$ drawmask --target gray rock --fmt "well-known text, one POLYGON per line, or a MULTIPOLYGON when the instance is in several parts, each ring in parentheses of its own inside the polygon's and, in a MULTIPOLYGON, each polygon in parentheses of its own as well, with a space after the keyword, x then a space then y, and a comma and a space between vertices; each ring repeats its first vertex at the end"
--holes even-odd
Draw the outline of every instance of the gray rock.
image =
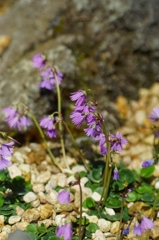
POLYGON ((32 239, 31 236, 30 237, 28 233, 24 233, 23 231, 17 230, 15 231, 9 235, 10 236, 6 239, 9 240, 18 240, 16 239, 21 240, 31 240, 32 239))

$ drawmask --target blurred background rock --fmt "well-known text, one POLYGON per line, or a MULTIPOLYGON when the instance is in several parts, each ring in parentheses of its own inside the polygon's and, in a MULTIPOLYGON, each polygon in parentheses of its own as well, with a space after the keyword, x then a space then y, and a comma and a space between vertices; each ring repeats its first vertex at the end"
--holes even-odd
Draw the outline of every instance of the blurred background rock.
MULTIPOLYGON (((113 102, 115 101, 117 96, 124 96, 129 99, 136 99, 138 96, 138 90, 142 87, 149 88, 153 82, 159 82, 159 7, 158 0, 141 0, 137 1, 131 0, 74 0, 70 1, 66 0, 6 0, 4 1, 0 0, 0 109, 18 102, 22 102, 28 105, 38 118, 56 109, 56 96, 48 91, 40 91, 37 84, 40 80, 39 72, 32 67, 31 59, 35 53, 46 53, 51 64, 58 66, 59 70, 64 73, 65 77, 62 85, 63 107, 64 112, 68 119, 67 110, 70 104, 69 99, 70 92, 76 91, 80 88, 91 88, 94 92, 105 115, 110 125, 110 129, 120 125, 120 118, 113 102)), ((3 122, 3 117, 0 111, 0 130, 7 130, 7 126, 3 122)))

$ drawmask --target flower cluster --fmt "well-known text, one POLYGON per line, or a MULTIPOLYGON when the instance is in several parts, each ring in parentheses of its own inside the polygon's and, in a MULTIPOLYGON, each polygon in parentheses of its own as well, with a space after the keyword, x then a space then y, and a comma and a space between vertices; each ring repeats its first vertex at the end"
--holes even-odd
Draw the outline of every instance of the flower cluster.
POLYGON ((103 116, 98 110, 96 107, 96 102, 90 102, 92 103, 87 102, 87 96, 86 92, 82 90, 78 90, 78 91, 71 94, 70 99, 75 102, 75 107, 73 112, 71 113, 70 118, 71 118, 73 123, 78 127, 80 127, 83 122, 85 121, 88 127, 84 129, 84 133, 85 132, 87 136, 91 137, 94 139, 99 141, 100 153, 103 155, 107 154, 107 143, 108 141, 111 143, 110 150, 114 152, 121 152, 122 150, 122 145, 127 143, 127 141, 123 138, 121 133, 118 132, 114 135, 110 135, 108 139, 106 139, 106 137, 104 133, 103 132, 102 126, 104 121, 103 116))
POLYGON ((45 117, 40 120, 40 126, 44 128, 46 131, 45 130, 46 135, 47 135, 51 138, 56 138, 56 134, 55 123, 57 122, 55 117, 51 116, 53 115, 48 115, 50 116, 45 117))
POLYGON ((9 157, 11 156, 13 152, 14 142, 8 142, 10 143, 1 144, 0 149, 0 170, 6 169, 5 168, 10 166, 11 164, 8 158, 9 157))
POLYGON ((31 121, 30 120, 27 116, 26 110, 25 113, 21 114, 20 113, 16 107, 8 107, 3 109, 3 113, 4 113, 6 118, 5 120, 11 128, 15 128, 17 127, 19 131, 31 125, 31 121))
POLYGON ((148 218, 144 216, 141 221, 141 222, 140 224, 137 220, 135 223, 134 228, 134 235, 138 235, 138 236, 145 232, 146 231, 151 229, 155 226, 154 225, 153 221, 148 218))
MULTIPOLYGON (((54 72, 52 68, 47 68, 45 71, 41 72, 41 82, 39 84, 40 88, 44 88, 50 90, 54 89, 54 88, 56 85, 56 79, 57 77, 58 84, 60 85, 62 81, 63 75, 61 72, 54 72), (56 77, 55 78, 55 73, 56 75, 56 77)), ((45 67, 46 62, 46 58, 45 56, 40 54, 36 54, 33 58, 32 60, 33 62, 33 66, 41 70, 45 67)))

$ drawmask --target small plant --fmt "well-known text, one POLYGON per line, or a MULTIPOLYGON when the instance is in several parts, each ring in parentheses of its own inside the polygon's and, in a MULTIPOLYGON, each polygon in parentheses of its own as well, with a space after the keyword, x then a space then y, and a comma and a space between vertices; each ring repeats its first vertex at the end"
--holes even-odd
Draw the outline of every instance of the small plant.
MULTIPOLYGON (((159 204, 158 198, 159 194, 151 184, 151 180, 155 168, 155 164, 159 158, 159 142, 154 144, 154 158, 146 160, 142 163, 142 168, 136 171, 132 171, 122 164, 117 165, 113 160, 114 154, 120 154, 127 143, 127 141, 120 132, 112 133, 109 132, 102 113, 99 108, 98 103, 90 90, 81 90, 71 93, 70 98, 74 104, 74 108, 70 116, 73 124, 78 128, 84 126, 84 133, 99 146, 99 153, 97 157, 104 158, 103 162, 98 161, 88 164, 85 159, 82 152, 78 147, 73 135, 62 115, 61 108, 61 96, 60 85, 63 80, 63 74, 58 71, 53 67, 47 67, 47 60, 45 56, 37 53, 33 58, 33 65, 40 70, 41 81, 38 87, 45 88, 51 91, 56 89, 58 102, 57 111, 49 115, 44 117, 38 121, 28 107, 22 104, 6 107, 3 111, 6 118, 5 120, 11 128, 16 128, 20 131, 30 127, 35 124, 40 133, 42 139, 53 163, 58 167, 61 172, 71 170, 67 162, 63 133, 64 126, 69 134, 74 145, 78 151, 81 159, 86 169, 86 172, 79 172, 75 177, 76 180, 68 184, 68 189, 63 189, 59 191, 57 199, 60 204, 66 204, 71 202, 70 192, 73 192, 72 187, 78 184, 80 196, 80 205, 77 218, 75 222, 71 222, 68 215, 63 218, 57 228, 54 226, 47 228, 43 223, 40 227, 35 223, 28 225, 26 231, 31 233, 32 239, 51 240, 55 240, 61 238, 65 240, 75 239, 91 239, 92 235, 100 227, 95 223, 89 222, 89 216, 94 215, 100 218, 112 221, 119 221, 119 229, 115 236, 117 240, 121 240, 133 229, 134 236, 138 236, 146 232, 149 240, 149 232, 154 226, 154 213, 159 204), (62 166, 56 159, 48 145, 45 135, 50 138, 56 138, 59 134, 65 170, 62 166), (151 214, 147 216, 135 209, 131 213, 128 208, 128 202, 138 202, 143 201, 151 210, 151 214), (82 200, 83 195, 81 182, 83 177, 89 178, 85 186, 90 188, 92 192, 98 194, 99 198, 97 202, 91 197, 82 200), (87 209, 87 216, 83 217, 83 209, 87 209), (113 209, 113 214, 108 214, 108 209, 113 209)), ((25 208, 30 206, 21 202, 20 196, 27 192, 27 184, 21 176, 11 180, 8 175, 7 170, 3 170, 12 164, 9 159, 13 152, 14 141, 1 143, 0 148, 0 170, 2 170, 0 174, 1 187, 0 188, 0 214, 5 214, 5 211, 9 211, 6 215, 9 216, 14 213, 16 204, 19 204, 25 208), (12 194, 7 196, 7 189, 11 190, 12 194), (7 203, 11 204, 10 208, 6 208, 7 203)), ((149 117, 154 123, 158 123, 159 119, 159 107, 155 107, 149 117)), ((153 128, 155 140, 158 136, 159 128, 156 124, 153 128)), ((0 133, 4 136, 6 134, 0 133)))

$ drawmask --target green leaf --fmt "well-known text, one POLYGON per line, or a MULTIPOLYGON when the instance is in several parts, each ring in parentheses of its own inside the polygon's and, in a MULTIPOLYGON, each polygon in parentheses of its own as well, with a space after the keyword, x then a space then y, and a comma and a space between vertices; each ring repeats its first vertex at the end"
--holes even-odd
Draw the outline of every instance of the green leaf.
POLYGON ((142 177, 148 178, 152 176, 155 169, 155 167, 156 166, 152 165, 146 168, 142 168, 140 173, 142 177))
POLYGON ((2 207, 4 203, 4 198, 2 194, 0 194, 0 207, 2 207))
POLYGON ((146 192, 152 193, 153 191, 152 186, 148 184, 144 183, 142 183, 142 185, 137 188, 136 187, 136 191, 141 194, 142 194, 146 192))
POLYGON ((135 202, 138 198, 138 194, 135 192, 131 192, 127 194, 128 196, 126 199, 127 202, 135 202))
POLYGON ((109 208, 120 208, 122 203, 122 201, 116 198, 111 198, 107 200, 105 206, 109 208))
POLYGON ((126 168, 123 168, 119 170, 119 181, 123 183, 124 183, 126 184, 124 185, 129 184, 135 181, 134 173, 130 170, 126 168))
POLYGON ((93 169, 88 175, 88 177, 91 181, 96 183, 100 183, 102 179, 102 170, 100 169, 93 169))
POLYGON ((29 224, 26 229, 29 233, 30 232, 37 233, 38 229, 38 225, 36 224, 29 224))
POLYGON ((85 208, 91 208, 95 206, 96 206, 96 204, 94 200, 90 197, 89 197, 83 202, 82 206, 85 208))
POLYGON ((96 223, 91 222, 86 228, 86 230, 92 233, 93 233, 100 228, 99 227, 96 223))
POLYGON ((5 175, 7 174, 1 173, 0 174, 0 181, 5 181, 7 176, 5 175))
POLYGON ((38 229, 39 232, 42 233, 46 232, 47 229, 45 225, 44 224, 43 222, 38 229))
POLYGON ((59 238, 55 236, 52 236, 47 239, 49 240, 59 240, 59 238))
POLYGON ((155 197, 150 193, 147 192, 145 193, 144 194, 140 196, 140 199, 145 202, 150 202, 150 203, 154 202, 155 197))
POLYGON ((126 222, 131 218, 128 213, 128 208, 126 207, 124 207, 123 212, 123 221, 126 222))
POLYGON ((116 213, 115 215, 111 215, 105 214, 105 218, 110 221, 116 221, 120 220, 120 213, 116 213))

